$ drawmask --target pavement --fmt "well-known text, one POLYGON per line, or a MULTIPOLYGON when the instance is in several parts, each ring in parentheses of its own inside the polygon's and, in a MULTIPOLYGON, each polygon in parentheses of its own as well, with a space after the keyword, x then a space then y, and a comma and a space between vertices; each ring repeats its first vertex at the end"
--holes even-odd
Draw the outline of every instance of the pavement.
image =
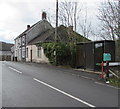
POLYGON ((105 84, 102 84, 97 81, 99 77, 99 75, 97 74, 89 73, 81 71, 77 71, 74 69, 68 68, 70 69, 58 67, 46 64, 27 63, 15 62, 2 62, 2 107, 118 107, 118 90, 116 87, 112 87, 105 84))

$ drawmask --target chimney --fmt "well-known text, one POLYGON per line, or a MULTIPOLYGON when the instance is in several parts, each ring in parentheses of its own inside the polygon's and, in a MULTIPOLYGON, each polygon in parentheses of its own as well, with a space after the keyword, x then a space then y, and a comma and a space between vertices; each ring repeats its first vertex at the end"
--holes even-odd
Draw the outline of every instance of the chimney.
POLYGON ((30 27, 30 25, 27 25, 27 29, 31 28, 30 27))
POLYGON ((69 26, 68 28, 71 33, 73 30, 73 26, 69 26))
POLYGON ((46 20, 46 12, 42 12, 42 20, 46 20))
POLYGON ((70 36, 73 32, 73 26, 69 26, 68 29, 68 33, 70 36))

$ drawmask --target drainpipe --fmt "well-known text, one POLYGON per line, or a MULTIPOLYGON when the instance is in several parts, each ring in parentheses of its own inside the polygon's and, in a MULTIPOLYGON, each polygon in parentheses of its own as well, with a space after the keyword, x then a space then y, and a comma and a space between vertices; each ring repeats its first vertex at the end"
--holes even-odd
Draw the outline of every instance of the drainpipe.
POLYGON ((30 56, 30 60, 32 63, 32 46, 31 44, 30 56))
POLYGON ((26 42, 27 44, 26 39, 26 33, 25 36, 25 63, 26 61, 26 44, 27 46, 26 42))

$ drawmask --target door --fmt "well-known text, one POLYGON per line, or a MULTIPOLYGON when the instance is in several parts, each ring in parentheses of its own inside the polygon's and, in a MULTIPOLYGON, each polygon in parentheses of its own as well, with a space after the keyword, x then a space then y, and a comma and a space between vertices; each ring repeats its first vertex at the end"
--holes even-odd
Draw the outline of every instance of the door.
POLYGON ((86 50, 85 55, 85 63, 86 69, 93 70, 94 70, 94 43, 86 43, 85 50, 86 50))
POLYGON ((101 68, 101 66, 96 65, 99 64, 103 61, 104 45, 103 42, 96 42, 95 45, 95 70, 100 70, 101 68))
POLYGON ((77 45, 77 51, 76 60, 77 68, 85 68, 85 46, 82 42, 81 44, 77 45))

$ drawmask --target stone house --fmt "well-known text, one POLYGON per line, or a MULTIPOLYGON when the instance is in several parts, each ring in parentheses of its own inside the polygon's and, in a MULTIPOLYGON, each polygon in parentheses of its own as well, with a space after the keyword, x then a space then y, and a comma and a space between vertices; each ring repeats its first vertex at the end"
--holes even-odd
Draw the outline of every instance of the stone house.
POLYGON ((26 47, 26 61, 28 62, 32 62, 45 63, 49 63, 49 61, 47 57, 46 57, 44 53, 44 49, 42 47, 38 47, 36 44, 36 43, 41 42, 53 42, 54 40, 53 39, 51 40, 48 39, 49 35, 53 32, 53 29, 49 29, 49 30, 41 34, 37 37, 30 41, 26 47))
MULTIPOLYGON (((15 60, 21 61, 32 62, 49 63, 49 61, 47 57, 46 57, 44 53, 44 49, 41 47, 36 45, 36 43, 43 42, 54 42, 55 40, 55 28, 53 28, 51 24, 47 21, 46 17, 46 13, 44 11, 42 14, 42 20, 39 21, 33 25, 32 26, 28 25, 26 30, 16 38, 15 39, 15 47, 14 45, 15 53, 15 60)), ((72 26, 68 27, 62 25, 60 26, 59 26, 57 30, 58 30, 58 35, 57 40, 65 43, 69 43, 77 38, 81 41, 84 41, 85 39, 84 37, 77 33, 73 31, 73 27, 72 26)))
POLYGON ((11 48, 14 44, 7 43, 3 42, 0 42, 0 61, 11 61, 12 51, 11 53, 11 48))
POLYGON ((15 60, 18 61, 29 61, 28 56, 28 54, 27 56, 29 50, 27 46, 31 40, 35 39, 35 38, 49 30, 53 28, 49 22, 48 22, 46 18, 46 14, 44 11, 42 14, 42 20, 39 21, 33 25, 32 26, 28 25, 27 24, 27 29, 16 38, 15 39, 15 60))
MULTIPOLYGON (((37 35, 39 36, 35 38, 29 42, 28 41, 28 45, 26 47, 26 61, 45 63, 49 63, 49 61, 47 57, 46 57, 44 53, 44 49, 40 46, 37 46, 37 43, 44 42, 54 42, 55 40, 55 28, 52 28, 43 33, 39 35, 37 35)), ((83 35, 82 37, 80 34, 79 34, 73 31, 72 27, 70 26, 71 27, 66 27, 62 25, 61 24, 58 28, 58 34, 57 41, 58 41, 62 42, 66 44, 66 43, 70 43, 72 41, 70 40, 74 40, 72 38, 76 39, 77 38, 82 41, 84 41, 83 35)))

